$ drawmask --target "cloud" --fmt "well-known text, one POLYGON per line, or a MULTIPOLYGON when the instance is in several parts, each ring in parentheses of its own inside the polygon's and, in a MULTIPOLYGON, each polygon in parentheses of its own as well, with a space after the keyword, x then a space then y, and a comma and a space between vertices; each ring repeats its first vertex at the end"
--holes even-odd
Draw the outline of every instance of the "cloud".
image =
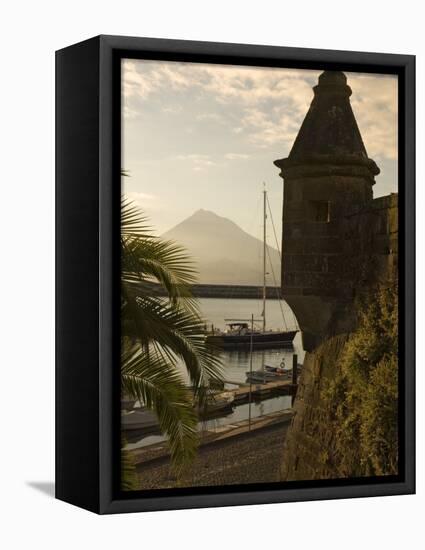
POLYGON ((172 160, 182 161, 190 163, 194 171, 202 171, 210 167, 218 165, 217 163, 211 159, 209 155, 201 154, 188 154, 184 155, 177 155, 172 158, 172 160))
POLYGON ((398 102, 397 77, 390 75, 375 75, 347 73, 349 84, 353 91, 351 98, 352 107, 369 156, 372 158, 377 157, 396 160, 398 155, 398 102))
POLYGON ((166 113, 167 114, 178 114, 182 112, 182 107, 177 105, 178 106, 167 106, 162 108, 162 112, 166 113))
POLYGON ((210 108, 208 112, 196 114, 196 119, 205 122, 217 122, 228 125, 232 133, 239 134, 250 142, 252 146, 262 149, 272 145, 279 145, 287 150, 289 141, 294 138, 309 105, 312 95, 311 85, 317 77, 318 71, 271 68, 264 68, 169 62, 160 62, 125 60, 123 67, 123 92, 125 109, 129 109, 132 100, 146 101, 158 94, 171 90, 183 92, 190 90, 196 97, 211 98, 210 108), (227 114, 232 110, 233 116, 223 116, 223 108, 227 114), (241 108, 243 112, 239 118, 237 113, 241 108))
MULTIPOLYGON (((122 91, 125 98, 137 96, 143 100, 162 89, 186 90, 190 88, 197 88, 213 94, 218 102, 232 102, 236 99, 246 104, 252 104, 269 99, 281 99, 292 93, 301 101, 301 97, 311 94, 311 86, 308 80, 317 76, 318 71, 287 69, 205 64, 170 62, 123 60, 123 78, 122 91)), ((206 117, 211 116, 215 117, 216 113, 205 113, 206 117)))
POLYGON ((158 199, 155 195, 141 192, 130 191, 126 191, 125 194, 126 198, 136 203, 140 208, 144 209, 157 210, 159 207, 158 199))
POLYGON ((230 160, 244 160, 250 158, 248 154, 238 153, 229 153, 224 155, 224 158, 230 160))
POLYGON ((202 121, 211 121, 224 122, 224 120, 222 116, 216 113, 202 113, 197 115, 196 114, 196 119, 202 121))
POLYGON ((246 108, 243 116, 241 120, 242 127, 239 133, 245 132, 248 136, 248 140, 255 146, 259 148, 265 148, 276 145, 288 153, 291 145, 294 141, 306 112, 302 113, 302 111, 288 106, 276 109, 271 112, 252 107, 246 108))
MULTIPOLYGON (((241 141, 245 139, 255 148, 262 149, 270 147, 279 148, 284 156, 288 154, 313 97, 313 88, 321 71, 274 68, 234 66, 173 62, 123 60, 123 89, 124 116, 133 117, 149 105, 149 100, 168 101, 165 108, 173 112, 174 106, 169 105, 170 96, 176 106, 181 99, 176 94, 190 94, 190 101, 208 104, 208 111, 196 113, 195 118, 207 124, 220 122, 227 125, 231 134, 240 136, 241 141)), ((391 76, 354 73, 347 73, 348 82, 354 92, 350 100, 369 155, 373 158, 397 159, 397 79, 391 76)), ((199 158, 192 160, 195 169, 200 170, 212 165, 213 161, 199 158)))

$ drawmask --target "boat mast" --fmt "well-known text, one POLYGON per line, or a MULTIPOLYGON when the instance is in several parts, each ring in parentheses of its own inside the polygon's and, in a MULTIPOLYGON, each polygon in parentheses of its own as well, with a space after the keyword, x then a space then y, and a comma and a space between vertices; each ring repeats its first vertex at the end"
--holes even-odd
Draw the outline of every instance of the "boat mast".
POLYGON ((265 184, 264 182, 263 199, 263 332, 265 332, 266 326, 266 255, 267 251, 266 246, 267 246, 266 241, 266 225, 267 213, 266 209, 267 197, 267 192, 265 188, 265 184))

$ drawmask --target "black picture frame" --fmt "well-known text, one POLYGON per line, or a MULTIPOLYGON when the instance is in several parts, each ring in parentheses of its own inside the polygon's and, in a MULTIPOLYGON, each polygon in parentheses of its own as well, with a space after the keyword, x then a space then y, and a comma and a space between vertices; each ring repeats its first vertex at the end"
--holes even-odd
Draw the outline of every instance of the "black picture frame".
POLYGON ((415 56, 354 52, 110 36, 99 36, 56 52, 56 498, 101 514, 158 510, 407 494, 415 492, 415 96, 415 56), (120 122, 120 95, 119 62, 122 57, 278 67, 313 68, 397 74, 399 78, 399 123, 400 361, 400 475, 391 479, 370 478, 287 483, 283 486, 244 486, 169 490, 122 495, 117 484, 119 413, 119 344, 119 246, 120 160, 119 134, 120 122))

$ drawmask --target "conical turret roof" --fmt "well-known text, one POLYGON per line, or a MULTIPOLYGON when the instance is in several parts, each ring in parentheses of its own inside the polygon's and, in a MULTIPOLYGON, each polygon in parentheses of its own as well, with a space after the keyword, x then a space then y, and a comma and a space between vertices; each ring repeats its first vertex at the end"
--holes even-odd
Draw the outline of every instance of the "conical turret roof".
POLYGON ((292 166, 316 163, 322 164, 324 163, 336 165, 362 165, 368 168, 372 176, 379 174, 379 169, 373 160, 369 159, 350 103, 351 89, 347 84, 347 79, 344 73, 340 71, 324 71, 319 77, 319 82, 314 88, 314 98, 299 131, 288 158, 276 161, 275 164, 283 170, 292 166))

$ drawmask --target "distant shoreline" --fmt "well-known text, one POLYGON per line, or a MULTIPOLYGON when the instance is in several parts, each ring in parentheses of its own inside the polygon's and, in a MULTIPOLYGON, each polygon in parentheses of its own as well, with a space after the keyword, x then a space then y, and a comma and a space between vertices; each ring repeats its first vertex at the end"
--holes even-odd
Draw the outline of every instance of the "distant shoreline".
MULTIPOLYGON (((206 298, 242 299, 262 299, 263 288, 261 286, 247 285, 206 284, 196 284, 191 287, 192 292, 195 297, 206 298)), ((268 300, 282 299, 281 291, 280 287, 274 287, 268 286, 266 289, 266 296, 268 300)), ((165 296, 166 294, 161 286, 151 283, 152 290, 155 295, 165 296)))

